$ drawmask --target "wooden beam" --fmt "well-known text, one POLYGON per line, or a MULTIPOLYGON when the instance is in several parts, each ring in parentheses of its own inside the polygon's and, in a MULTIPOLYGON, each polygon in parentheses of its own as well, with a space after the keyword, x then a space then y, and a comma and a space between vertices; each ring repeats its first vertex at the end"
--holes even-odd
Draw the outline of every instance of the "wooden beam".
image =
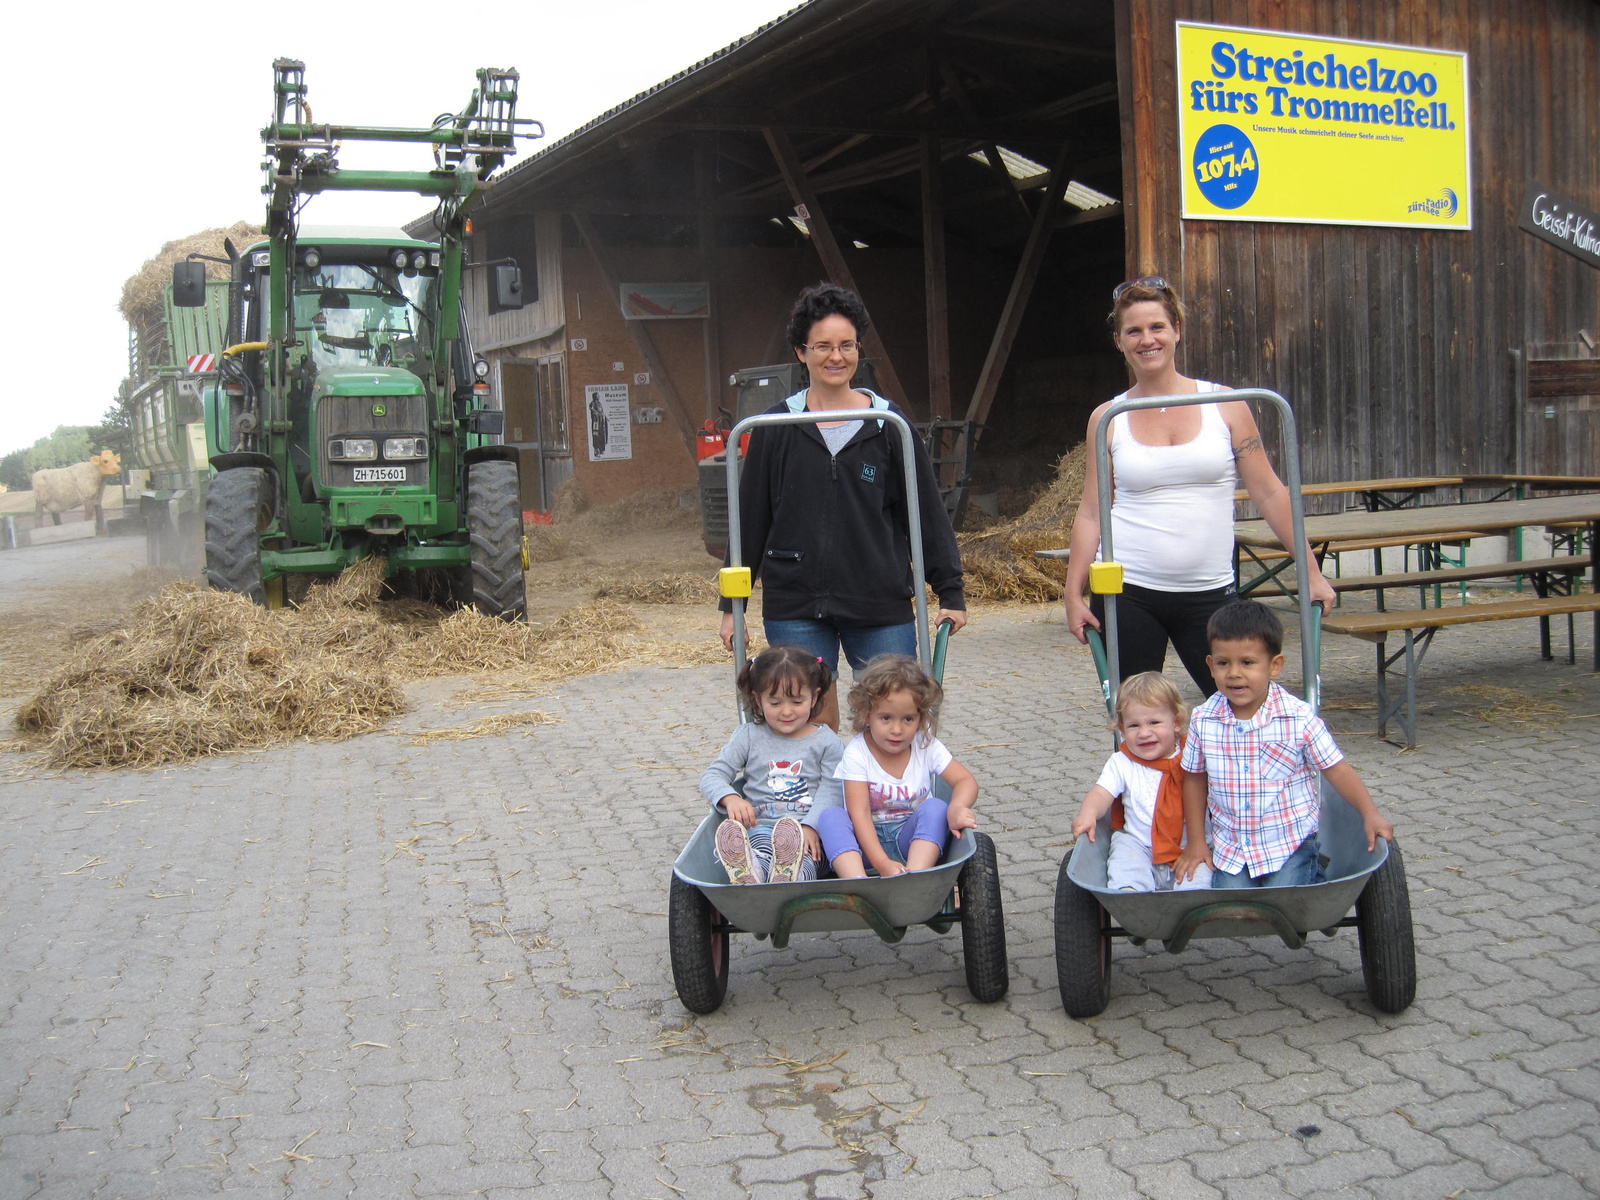
MULTIPOLYGON (((786 131, 778 127, 767 127, 763 132, 787 184, 796 208, 804 208, 806 224, 825 271, 832 282, 860 295, 860 290, 837 242, 816 194, 802 168, 786 131)), ((869 356, 876 359, 878 382, 902 405, 908 401, 876 325, 862 332, 862 340, 869 356)))
POLYGON ((1041 38, 1033 35, 1009 34, 1003 32, 959 27, 947 27, 943 32, 949 37, 1000 45, 1021 47, 1043 51, 1059 56, 1112 60, 1115 56, 1115 49, 1102 49, 1086 46, 1080 43, 1070 43, 1041 38))
POLYGON ((967 421, 982 424, 987 418, 1030 296, 1042 264, 1061 201, 1068 183, 1068 170, 1071 159, 1071 143, 1065 143, 1057 154, 1051 173, 1051 183, 1033 219, 1033 225, 1026 243, 966 416, 967 421))
MULTIPOLYGON (((861 114, 853 117, 836 117, 818 113, 792 114, 752 108, 710 108, 692 112, 679 112, 651 123, 652 127, 663 131, 718 129, 727 131, 760 130, 776 127, 822 133, 906 137, 918 137, 926 132, 952 138, 963 137, 985 138, 1005 142, 1055 142, 1063 132, 1055 123, 1045 123, 1029 118, 990 118, 975 130, 963 122, 936 115, 861 114)), ((1115 96, 1103 96, 1095 102, 1110 102, 1115 96)))
POLYGON ((928 366, 928 398, 930 418, 937 420, 949 419, 951 411, 949 326, 948 322, 947 270, 942 183, 942 163, 938 138, 925 134, 922 140, 922 213, 928 366))
MULTIPOLYGON (((696 433, 699 424, 692 420, 668 372, 645 321, 623 318, 623 322, 650 370, 652 382, 659 388, 673 417, 686 452, 692 461, 698 461, 696 433)), ((620 317, 622 310, 619 278, 602 246, 587 213, 572 213, 573 218, 602 276, 612 304, 616 305, 620 317)))
POLYGON ((723 374, 720 353, 720 313, 716 277, 717 262, 714 213, 705 203, 715 196, 715 154, 712 146, 703 140, 696 148, 696 188, 701 202, 698 221, 698 244, 701 275, 708 282, 708 314, 703 323, 704 383, 704 414, 706 419, 714 421, 718 414, 723 374))

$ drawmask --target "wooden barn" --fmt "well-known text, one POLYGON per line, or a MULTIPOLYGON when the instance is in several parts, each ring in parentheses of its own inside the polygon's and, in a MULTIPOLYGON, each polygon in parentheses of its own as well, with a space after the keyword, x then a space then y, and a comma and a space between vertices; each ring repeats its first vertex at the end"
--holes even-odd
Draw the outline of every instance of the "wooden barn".
MULTIPOLYGON (((481 277, 468 299, 478 351, 493 361, 510 441, 521 449, 526 507, 549 509, 557 485, 574 474, 593 502, 695 481, 696 431, 735 408, 734 371, 791 359, 782 334, 788 307, 800 286, 828 277, 861 292, 875 321, 866 343, 880 388, 922 420, 949 420, 977 493, 1036 482, 1082 433, 1089 409, 1127 385, 1104 325, 1113 286, 1125 277, 1164 275, 1187 299, 1186 374, 1283 392, 1298 412, 1306 481, 1464 471, 1600 474, 1600 217, 1600 4, 1592 0, 1398 0, 1382 5, 1346 0, 814 0, 523 159, 503 176, 476 219, 476 259, 517 258, 532 302, 518 311, 492 312, 481 277)), ((524 65, 531 110, 537 111, 538 71, 524 65)))

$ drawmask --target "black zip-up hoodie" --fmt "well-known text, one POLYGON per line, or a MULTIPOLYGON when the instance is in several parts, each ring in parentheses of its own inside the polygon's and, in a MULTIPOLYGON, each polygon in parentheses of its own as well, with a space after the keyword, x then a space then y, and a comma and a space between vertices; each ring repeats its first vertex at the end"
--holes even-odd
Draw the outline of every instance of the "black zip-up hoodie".
MULTIPOLYGON (((911 555, 899 434, 882 422, 867 419, 835 457, 814 425, 774 426, 754 429, 741 473, 739 494, 742 560, 763 583, 763 617, 772 620, 827 620, 844 627, 903 624, 914 619, 911 555)), ((965 611, 962 571, 958 546, 925 447, 914 441, 926 578, 943 608, 965 611)), ((768 409, 769 413, 804 412, 807 392, 803 391, 768 409)), ((868 391, 875 407, 903 411, 868 391)), ((732 603, 724 598, 720 607, 727 612, 732 603)))

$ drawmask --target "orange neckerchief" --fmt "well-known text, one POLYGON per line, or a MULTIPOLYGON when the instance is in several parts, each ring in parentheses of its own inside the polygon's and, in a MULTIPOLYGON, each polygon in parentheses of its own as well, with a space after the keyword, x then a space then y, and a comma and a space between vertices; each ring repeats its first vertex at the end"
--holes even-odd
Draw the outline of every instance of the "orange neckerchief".
MULTIPOLYGON (((1153 762, 1140 758, 1124 743, 1119 750, 1135 763, 1162 775, 1155 804, 1151 831, 1152 861, 1157 864, 1175 862, 1181 852, 1184 831, 1183 784, 1185 773, 1181 765, 1183 739, 1179 738, 1177 753, 1171 757, 1153 762)), ((1111 811, 1111 829, 1122 829, 1125 823, 1125 810, 1120 796, 1114 801, 1111 811)))

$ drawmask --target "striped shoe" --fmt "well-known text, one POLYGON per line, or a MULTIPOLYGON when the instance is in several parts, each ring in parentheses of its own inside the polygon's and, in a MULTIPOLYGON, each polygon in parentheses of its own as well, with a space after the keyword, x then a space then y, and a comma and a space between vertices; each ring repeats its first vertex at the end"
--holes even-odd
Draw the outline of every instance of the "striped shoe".
POLYGON ((798 882, 805 853, 805 843, 801 825, 793 817, 785 816, 776 821, 772 831, 772 862, 769 883, 798 882))
POLYGON ((716 856, 727 872, 730 884, 762 883, 757 866, 753 858, 746 829, 740 822, 729 819, 722 822, 716 829, 714 848, 716 856))

